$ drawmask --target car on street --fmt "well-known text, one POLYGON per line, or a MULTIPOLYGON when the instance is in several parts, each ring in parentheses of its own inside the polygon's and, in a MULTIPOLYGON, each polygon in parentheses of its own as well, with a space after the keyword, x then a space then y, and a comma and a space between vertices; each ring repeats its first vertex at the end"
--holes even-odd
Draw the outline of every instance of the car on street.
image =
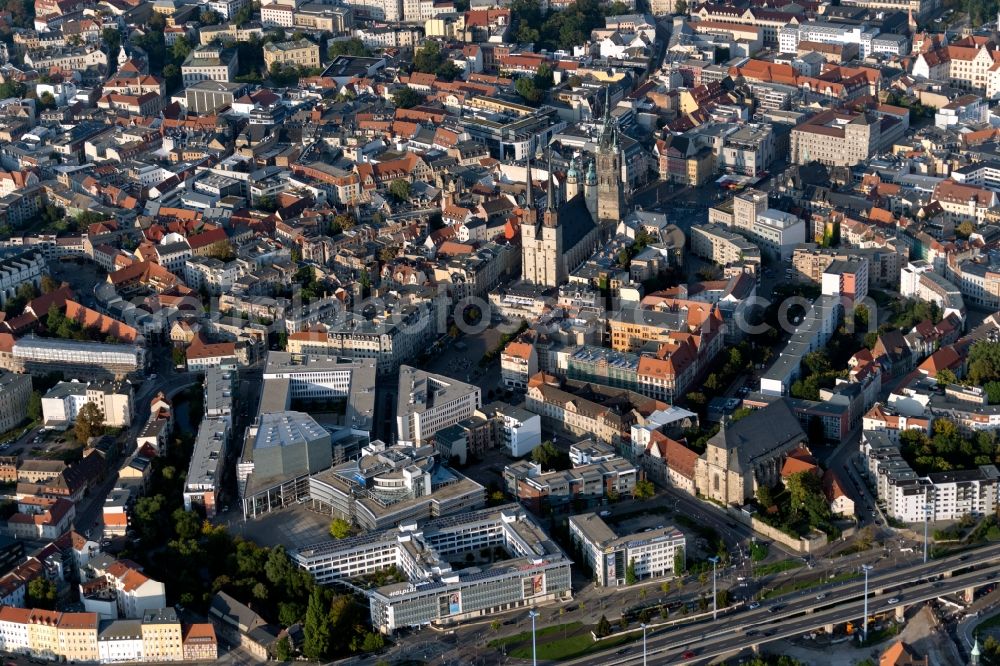
POLYGON ((772 613, 776 613, 780 611, 785 608, 784 604, 776 604, 768 609, 768 612, 772 613))
POLYGON ((687 650, 682 654, 682 658, 687 659, 691 659, 695 657, 696 653, 692 650, 687 650))
POLYGON ((760 607, 760 603, 758 602, 753 602, 747 607, 751 610, 752 610, 756 609, 760 607))
POLYGON ((826 598, 827 594, 825 593, 819 593, 821 594, 817 594, 815 597, 816 600, 822 600, 826 598))
POLYGON ((897 597, 893 597, 889 599, 887 603, 890 605, 899 603, 901 599, 897 597))

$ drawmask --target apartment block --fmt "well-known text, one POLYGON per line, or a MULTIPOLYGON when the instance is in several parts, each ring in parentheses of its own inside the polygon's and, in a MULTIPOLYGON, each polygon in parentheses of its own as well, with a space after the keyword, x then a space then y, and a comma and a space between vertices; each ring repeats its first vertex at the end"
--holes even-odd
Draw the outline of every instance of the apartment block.
POLYGON ((4 433, 19 425, 27 418, 27 408, 32 392, 32 381, 30 376, 5 372, 0 371, 0 434, 4 433))
POLYGON ((897 520, 909 523, 923 522, 926 516, 929 521, 958 520, 965 516, 977 518, 994 514, 1000 501, 1000 472, 995 465, 982 465, 974 469, 932 473, 925 476, 918 475, 903 458, 898 444, 886 432, 865 430, 859 447, 866 463, 868 477, 876 487, 879 499, 884 502, 886 513, 897 520))
POLYGON ((58 383, 42 397, 43 423, 48 427, 66 427, 75 422, 80 409, 88 403, 94 404, 104 416, 104 424, 109 427, 117 428, 128 427, 132 421, 132 408, 133 389, 130 383, 107 381, 85 383, 74 381, 58 383))
POLYGON ((725 267, 748 262, 759 266, 761 260, 761 253, 759 248, 743 236, 732 232, 726 227, 716 224, 692 225, 690 236, 691 250, 695 255, 725 267))
POLYGON ((29 284, 40 288, 41 277, 45 267, 45 259, 42 252, 38 250, 30 250, 0 260, 0 308, 4 307, 8 301, 16 296, 18 290, 22 285, 29 284))

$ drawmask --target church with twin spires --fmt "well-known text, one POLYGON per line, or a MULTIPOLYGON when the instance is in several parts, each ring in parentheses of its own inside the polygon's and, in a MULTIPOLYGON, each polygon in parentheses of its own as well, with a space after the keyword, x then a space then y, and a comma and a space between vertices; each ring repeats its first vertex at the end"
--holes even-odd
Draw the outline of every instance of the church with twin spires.
POLYGON ((566 201, 560 201, 558 188, 552 176, 551 159, 548 166, 547 203, 540 223, 533 199, 530 156, 527 164, 526 211, 521 223, 522 267, 522 280, 544 287, 556 287, 566 282, 570 273, 591 256, 601 238, 607 238, 624 215, 621 174, 621 151, 619 145, 617 128, 610 120, 610 103, 606 100, 604 118, 596 160, 596 169, 592 162, 586 174, 583 191, 580 190, 580 176, 575 164, 571 164, 566 180, 566 201))

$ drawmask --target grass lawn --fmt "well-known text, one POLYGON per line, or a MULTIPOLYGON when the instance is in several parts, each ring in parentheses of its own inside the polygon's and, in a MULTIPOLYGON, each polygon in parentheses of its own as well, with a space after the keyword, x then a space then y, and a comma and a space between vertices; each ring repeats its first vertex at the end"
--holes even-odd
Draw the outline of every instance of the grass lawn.
POLYGON ((764 598, 770 598, 829 584, 833 583, 844 582, 858 578, 860 578, 862 574, 858 572, 846 572, 831 578, 815 578, 792 582, 777 588, 770 590, 763 595, 764 598))
MULTIPOLYGON (((541 642, 538 639, 555 634, 563 635, 564 631, 567 635, 571 633, 579 633, 583 625, 578 621, 569 623, 538 628, 536 632, 536 641, 541 642)), ((530 653, 531 630, 510 636, 496 639, 488 643, 489 647, 497 648, 511 645, 523 642, 527 642, 530 653)))
MULTIPOLYGON (((591 653, 606 650, 636 640, 636 634, 623 635, 604 639, 598 642, 593 641, 589 631, 564 638, 557 638, 549 642, 537 644, 537 658, 544 660, 565 660, 581 657, 591 653)), ((514 658, 527 659, 532 659, 532 651, 530 643, 510 651, 509 655, 514 658)))
POLYGON ((1000 626, 1000 613, 998 613, 980 623, 975 627, 974 631, 979 632, 992 629, 1000 626))
POLYGON ((795 569, 804 566, 804 562, 799 559, 786 559, 777 562, 755 566, 755 575, 759 577, 776 574, 781 572, 795 569))
MULTIPOLYGON (((581 657, 591 653, 609 649, 638 640, 638 634, 634 633, 617 636, 594 642, 591 635, 591 628, 579 622, 573 622, 538 629, 536 633, 537 658, 547 660, 563 660, 581 657)), ((489 647, 497 649, 505 646, 510 657, 521 659, 532 659, 531 631, 527 631, 507 637, 495 639, 487 643, 489 647)))

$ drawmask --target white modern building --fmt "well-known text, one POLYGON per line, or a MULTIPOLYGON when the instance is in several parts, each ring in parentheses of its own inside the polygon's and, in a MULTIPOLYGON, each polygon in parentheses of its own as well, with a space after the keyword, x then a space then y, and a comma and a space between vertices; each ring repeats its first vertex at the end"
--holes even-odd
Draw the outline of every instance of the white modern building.
POLYGON ((774 209, 767 209, 757 217, 749 231, 751 237, 765 254, 781 261, 786 261, 790 259, 796 245, 805 242, 806 232, 806 225, 805 221, 792 214, 774 209))
POLYGON ((406 574, 408 581, 383 586, 368 592, 372 625, 385 634, 401 628, 485 618, 501 612, 571 599, 571 561, 523 508, 512 504, 447 517, 423 523, 404 522, 388 530, 307 546, 291 553, 293 561, 311 573, 320 584, 376 572, 395 566, 406 574), (449 562, 466 560, 470 554, 476 562, 475 566, 454 570, 449 562), (482 559, 482 551, 502 550, 505 558, 495 562, 493 557, 482 559))
POLYGON ((500 443, 510 456, 517 458, 528 454, 542 442, 541 429, 541 417, 519 406, 505 405, 496 410, 494 418, 498 421, 500 443))
POLYGON ((358 459, 342 463, 324 472, 310 476, 307 481, 307 497, 314 509, 349 521, 367 530, 386 529, 406 521, 423 520, 481 508, 485 503, 486 493, 482 485, 441 464, 434 446, 390 446, 377 439, 363 448, 358 459))
POLYGON ((398 398, 396 414, 397 432, 397 442, 414 445, 428 442, 437 431, 472 416, 482 406, 481 389, 477 386, 459 381, 450 377, 427 372, 404 364, 399 372, 398 398))
POLYGON ((58 383, 42 397, 43 423, 48 427, 66 427, 74 423, 81 408, 88 403, 94 403, 104 416, 104 425, 116 428, 128 427, 132 421, 132 405, 133 389, 131 384, 107 381, 87 383, 71 381, 58 383))
POLYGON ((626 584, 626 571, 631 565, 637 580, 673 576, 678 558, 684 559, 685 536, 673 526, 660 527, 634 534, 619 536, 594 512, 569 517, 570 537, 583 554, 584 560, 594 572, 595 580, 601 586, 617 586, 626 584))

